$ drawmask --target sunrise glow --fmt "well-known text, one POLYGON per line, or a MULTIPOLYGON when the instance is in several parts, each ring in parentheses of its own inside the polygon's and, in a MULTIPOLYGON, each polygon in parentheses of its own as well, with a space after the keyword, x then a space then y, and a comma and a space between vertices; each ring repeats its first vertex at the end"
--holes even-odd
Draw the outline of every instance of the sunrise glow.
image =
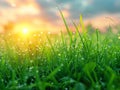
POLYGON ((27 35, 29 32, 28 28, 23 28, 22 33, 25 35, 27 35))
POLYGON ((17 22, 14 26, 13 30, 16 34, 17 32, 19 36, 20 34, 20 37, 26 38, 25 37, 31 36, 31 34, 34 30, 34 28, 35 26, 30 23, 25 21, 20 21, 22 22, 17 22))

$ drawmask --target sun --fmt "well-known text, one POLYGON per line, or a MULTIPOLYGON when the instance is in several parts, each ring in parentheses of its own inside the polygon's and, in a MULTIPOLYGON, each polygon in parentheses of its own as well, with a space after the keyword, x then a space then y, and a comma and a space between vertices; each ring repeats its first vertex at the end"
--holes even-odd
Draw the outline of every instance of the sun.
POLYGON ((19 35, 23 37, 27 37, 31 35, 31 33, 34 29, 31 23, 25 22, 19 22, 18 24, 17 22, 14 28, 14 31, 19 34, 19 35))
POLYGON ((26 27, 22 29, 22 33, 25 35, 27 35, 29 32, 28 27, 27 29, 26 27))
POLYGON ((22 37, 26 37, 30 36, 30 31, 31 29, 30 28, 26 26, 22 26, 20 30, 21 35, 22 37))

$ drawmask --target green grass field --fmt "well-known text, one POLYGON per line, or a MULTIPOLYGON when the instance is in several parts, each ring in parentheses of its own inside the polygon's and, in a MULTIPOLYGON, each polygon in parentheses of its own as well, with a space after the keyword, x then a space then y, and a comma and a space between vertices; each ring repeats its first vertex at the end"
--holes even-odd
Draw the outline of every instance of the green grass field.
POLYGON ((103 34, 98 31, 99 30, 94 30, 94 33, 89 34, 89 32, 86 32, 85 29, 84 25, 82 21, 82 16, 80 19, 80 23, 82 27, 83 31, 83 33, 79 33, 77 25, 73 23, 76 29, 76 33, 71 33, 68 26, 67 25, 65 20, 64 17, 62 17, 66 27, 66 29, 68 33, 66 34, 61 32, 61 34, 56 35, 40 33, 32 34, 31 37, 22 38, 17 35, 13 34, 0 35, 0 90, 120 90, 120 44, 119 33, 117 34, 113 34, 113 33, 109 31, 108 33, 103 34))

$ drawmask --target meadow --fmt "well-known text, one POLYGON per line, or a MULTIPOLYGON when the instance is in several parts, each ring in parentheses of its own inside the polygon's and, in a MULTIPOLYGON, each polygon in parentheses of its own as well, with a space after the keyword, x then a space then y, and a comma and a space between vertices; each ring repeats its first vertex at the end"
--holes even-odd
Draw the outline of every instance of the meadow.
POLYGON ((5 35, 1 34, 0 37, 0 90, 120 90, 120 40, 119 35, 120 33, 115 34, 112 32, 112 28, 109 28, 109 31, 105 33, 101 33, 99 30, 95 30, 91 33, 88 28, 85 28, 85 27, 82 20, 82 15, 80 18, 80 24, 83 31, 82 33, 79 32, 79 28, 73 21, 73 24, 75 28, 75 33, 72 33, 69 28, 62 14, 63 13, 61 13, 66 29, 67 33, 62 33, 62 30, 60 34, 40 33, 42 32, 32 33, 30 36, 26 37, 22 37, 16 34, 12 33, 6 33, 5 35))

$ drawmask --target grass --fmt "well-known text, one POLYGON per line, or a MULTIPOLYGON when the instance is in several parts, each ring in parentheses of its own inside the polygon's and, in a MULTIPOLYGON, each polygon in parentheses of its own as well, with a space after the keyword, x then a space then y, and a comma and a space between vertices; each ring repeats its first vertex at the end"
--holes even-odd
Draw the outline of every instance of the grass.
POLYGON ((40 33, 32 34, 31 37, 22 38, 17 35, 13 34, 3 35, 0 36, 0 89, 3 90, 120 90, 120 41, 118 38, 119 36, 110 32, 109 32, 105 34, 101 34, 97 29, 95 33, 90 34, 85 30, 87 30, 84 26, 83 24, 82 17, 80 17, 80 23, 82 27, 82 29, 86 31, 85 32, 81 34, 79 31, 79 27, 73 22, 74 27, 75 26, 76 33, 72 33, 69 28, 62 14, 61 12, 61 14, 62 18, 65 24, 68 34, 64 34, 62 31, 60 35, 56 35, 40 33))

